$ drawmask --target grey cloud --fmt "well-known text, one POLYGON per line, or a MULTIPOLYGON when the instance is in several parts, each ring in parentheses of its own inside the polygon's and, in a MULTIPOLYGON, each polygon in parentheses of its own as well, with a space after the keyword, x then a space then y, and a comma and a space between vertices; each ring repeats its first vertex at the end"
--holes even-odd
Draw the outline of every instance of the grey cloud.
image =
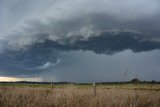
MULTIPOLYGON (((21 45, 18 47, 29 45, 36 42, 43 41, 48 38, 54 40, 61 39, 65 40, 68 36, 74 36, 76 40, 78 35, 81 39, 86 38, 93 35, 100 30, 106 30, 115 29, 126 30, 124 29, 136 30, 148 34, 155 31, 159 32, 158 25, 159 27, 159 10, 160 12, 159 5, 160 5, 159 1, 155 0, 151 1, 147 0, 137 1, 139 0, 131 1, 133 2, 124 0, 120 1, 102 0, 98 1, 94 0, 87 0, 89 1, 84 0, 78 1, 70 0, 68 1, 60 0, 55 2, 47 11, 43 13, 38 17, 33 20, 32 18, 21 24, 13 30, 14 33, 9 34, 10 38, 9 39, 7 35, 7 38, 13 46, 16 45, 21 45), (42 37, 41 34, 47 34, 50 36, 48 37, 42 37)), ((27 4, 32 4, 29 0, 27 4)), ((40 2, 41 6, 43 2, 40 2)), ((37 8, 41 8, 43 7, 39 7, 37 8)))
MULTIPOLYGON (((69 43, 73 43, 82 40, 87 40, 88 38, 100 36, 105 30, 107 32, 114 31, 113 33, 119 33, 119 31, 124 31, 142 33, 138 35, 136 35, 140 39, 146 38, 150 39, 159 38, 159 35, 160 31, 153 25, 156 23, 151 24, 147 21, 149 20, 142 22, 145 23, 146 21, 146 26, 141 26, 141 25, 140 21, 132 22, 127 22, 123 23, 119 22, 114 18, 106 16, 103 14, 93 14, 92 16, 88 15, 90 16, 81 17, 74 19, 75 20, 71 19, 57 21, 51 20, 47 23, 45 23, 39 20, 30 20, 26 22, 13 31, 7 38, 8 43, 11 48, 18 49, 22 49, 21 48, 25 50, 25 48, 36 43, 42 43, 46 40, 51 40, 58 43, 64 44, 69 43), (158 33, 152 33, 156 31, 158 33), (113 30, 117 29, 117 31, 113 30)), ((128 34, 129 36, 135 34, 128 34)))
MULTIPOLYGON (((58 0, 51 6, 40 14, 36 14, 51 2, 48 0, 46 2, 37 0, 28 0, 26 1, 22 1, 21 3, 14 12, 14 14, 11 14, 1 26, 0 33, 1 33, 0 38, 0 75, 22 75, 20 74, 31 75, 41 73, 45 70, 50 72, 52 67, 55 71, 56 70, 54 65, 58 63, 57 60, 60 58, 65 58, 66 56, 61 54, 64 52, 77 51, 81 50, 86 51, 91 51, 98 54, 113 55, 116 53, 127 50, 131 50, 135 52, 152 51, 150 50, 160 49, 160 18, 159 20, 160 12, 160 4, 159 0, 136 0, 132 1, 124 0, 119 1, 115 0, 99 0, 101 1, 93 0, 58 0), (41 70, 36 68, 40 66, 41 70)), ((1 17, 5 15, 3 14, 12 7, 3 5, 1 8, 4 8, 0 11, 1 17)))
POLYGON ((43 42, 36 43, 30 46, 28 46, 26 50, 18 50, 18 51, 7 49, 9 50, 6 50, 0 54, 0 67, 3 75, 8 75, 8 74, 12 75, 25 74, 27 75, 40 73, 44 71, 44 70, 49 71, 50 71, 50 69, 54 71, 55 66, 53 65, 60 63, 59 58, 64 58, 62 54, 64 52, 77 51, 81 50, 88 51, 92 51, 98 54, 114 55, 115 53, 127 50, 132 50, 133 52, 137 52, 148 51, 158 49, 160 48, 160 43, 155 41, 150 40, 150 38, 146 38, 144 39, 143 35, 138 33, 125 31, 126 32, 102 32, 101 35, 94 37, 90 37, 86 40, 79 40, 75 42, 62 44, 55 41, 50 40, 46 40, 43 42), (42 69, 38 69, 37 67, 41 68, 42 69))
MULTIPOLYGON (((86 40, 82 39, 71 42, 75 38, 71 36, 72 37, 65 38, 65 42, 64 39, 62 44, 62 42, 50 40, 49 38, 45 39, 43 39, 44 41, 42 42, 38 41, 24 49, 22 50, 27 51, 34 50, 34 48, 38 48, 42 50, 45 48, 48 50, 59 50, 63 51, 78 50, 88 50, 92 51, 96 53, 113 54, 117 52, 123 51, 129 49, 133 51, 134 52, 150 51, 151 50, 160 49, 160 42, 155 40, 151 37, 149 37, 142 33, 139 33, 135 31, 102 31, 98 33, 100 35, 88 37, 86 40)), ((50 35, 46 34, 41 35, 44 37, 48 37, 50 35)), ((32 38, 31 40, 33 40, 32 38)))
POLYGON ((37 67, 46 64, 48 62, 52 63, 56 63, 56 62, 61 56, 60 54, 61 52, 57 50, 55 50, 48 48, 44 45, 37 45, 33 46, 28 50, 24 52, 25 51, 16 51, 6 50, 0 54, 0 67, 1 75, 11 75, 13 76, 25 74, 23 75, 33 75, 41 72, 42 71, 36 68, 37 67))

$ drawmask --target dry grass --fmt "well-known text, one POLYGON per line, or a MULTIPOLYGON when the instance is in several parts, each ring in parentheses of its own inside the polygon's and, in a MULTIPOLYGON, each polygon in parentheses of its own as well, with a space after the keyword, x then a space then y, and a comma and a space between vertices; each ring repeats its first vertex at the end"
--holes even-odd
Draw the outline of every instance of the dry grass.
POLYGON ((159 86, 158 88, 153 86, 154 87, 145 90, 145 88, 143 87, 129 88, 125 88, 128 86, 126 86, 119 88, 115 88, 118 86, 101 86, 97 87, 97 95, 93 97, 93 90, 91 86, 86 88, 84 86, 83 88, 76 86, 66 86, 62 88, 58 88, 54 87, 52 91, 50 88, 43 88, 39 87, 35 88, 31 87, 19 87, 13 86, 15 87, 9 86, 1 86, 0 89, 0 107, 160 107, 160 91, 158 90, 154 90, 155 88, 159 90, 159 86))

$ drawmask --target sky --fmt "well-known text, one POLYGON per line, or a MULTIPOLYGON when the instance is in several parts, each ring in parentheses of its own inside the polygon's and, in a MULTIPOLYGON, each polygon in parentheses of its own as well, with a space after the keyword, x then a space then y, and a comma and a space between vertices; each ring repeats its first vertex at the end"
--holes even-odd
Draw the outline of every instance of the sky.
POLYGON ((133 0, 135 1, 123 0, 118 1, 116 0, 0 0, 0 81, 16 81, 20 80, 33 81, 54 81, 89 82, 122 81, 127 81, 136 78, 145 81, 149 81, 153 80, 160 81, 160 65, 160 17, 160 0, 133 0))

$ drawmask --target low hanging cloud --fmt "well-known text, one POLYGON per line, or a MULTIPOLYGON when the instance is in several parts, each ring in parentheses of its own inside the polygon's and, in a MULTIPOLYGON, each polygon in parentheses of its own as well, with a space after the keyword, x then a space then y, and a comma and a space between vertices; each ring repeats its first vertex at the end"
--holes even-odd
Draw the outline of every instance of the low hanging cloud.
MULTIPOLYGON (((25 74, 29 75, 39 73, 44 71, 44 70, 53 68, 59 63, 59 59, 63 57, 62 53, 64 52, 84 50, 82 51, 91 51, 97 54, 101 54, 112 55, 125 50, 131 50, 134 52, 140 52, 149 51, 157 49, 160 49, 160 2, 159 0, 136 0, 132 1, 124 0, 119 1, 115 0, 72 0, 57 0, 49 7, 44 10, 42 9, 51 2, 47 0, 45 5, 44 1, 34 0, 29 0, 27 1, 22 1, 20 6, 16 7, 18 12, 15 13, 13 20, 6 21, 2 30, 0 30, 1 34, 0 41, 0 65, 1 75, 14 75, 25 74), (25 8, 26 14, 22 12, 24 6, 25 8), (40 2, 39 5, 36 6, 37 2, 40 2), (27 12, 27 7, 29 9, 27 12), (22 14, 24 16, 19 16, 22 14)), ((10 5, 13 3, 9 3, 3 0, 0 12, 0 19, 5 12, 11 8, 10 5), (6 5, 9 5, 8 9, 6 5)))
POLYGON ((39 70, 45 70, 53 68, 57 65, 60 64, 62 59, 56 59, 58 60, 54 63, 48 62, 43 65, 42 65, 36 68, 39 70))
POLYGON ((86 51, 89 50, 94 52, 98 54, 113 54, 117 52, 123 51, 128 49, 134 51, 132 52, 137 52, 148 51, 158 49, 160 48, 160 42, 158 37, 150 37, 145 35, 145 34, 137 32, 138 31, 132 31, 128 30, 124 31, 112 30, 114 31, 104 31, 93 33, 92 31, 93 34, 86 38, 84 38, 80 35, 75 36, 77 37, 71 36, 55 40, 48 38, 51 36, 48 34, 39 34, 38 39, 37 37, 34 41, 34 38, 25 40, 25 38, 22 39, 18 38, 14 41, 10 41, 9 40, 8 45, 11 49, 10 51, 20 51, 24 52, 24 53, 28 51, 30 52, 35 49, 39 47, 42 51, 44 48, 48 51, 51 50, 55 51, 60 50, 58 51, 82 50, 86 51))

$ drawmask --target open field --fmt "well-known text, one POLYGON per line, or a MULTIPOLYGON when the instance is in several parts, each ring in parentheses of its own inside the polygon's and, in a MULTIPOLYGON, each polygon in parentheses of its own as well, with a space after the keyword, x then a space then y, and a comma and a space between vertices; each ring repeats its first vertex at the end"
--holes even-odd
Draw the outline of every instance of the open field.
POLYGON ((93 85, 53 85, 53 87, 49 84, 8 84, 0 84, 0 107, 160 107, 160 85, 158 84, 134 84, 112 85, 96 85, 96 93, 93 92, 95 91, 92 86, 93 85))

